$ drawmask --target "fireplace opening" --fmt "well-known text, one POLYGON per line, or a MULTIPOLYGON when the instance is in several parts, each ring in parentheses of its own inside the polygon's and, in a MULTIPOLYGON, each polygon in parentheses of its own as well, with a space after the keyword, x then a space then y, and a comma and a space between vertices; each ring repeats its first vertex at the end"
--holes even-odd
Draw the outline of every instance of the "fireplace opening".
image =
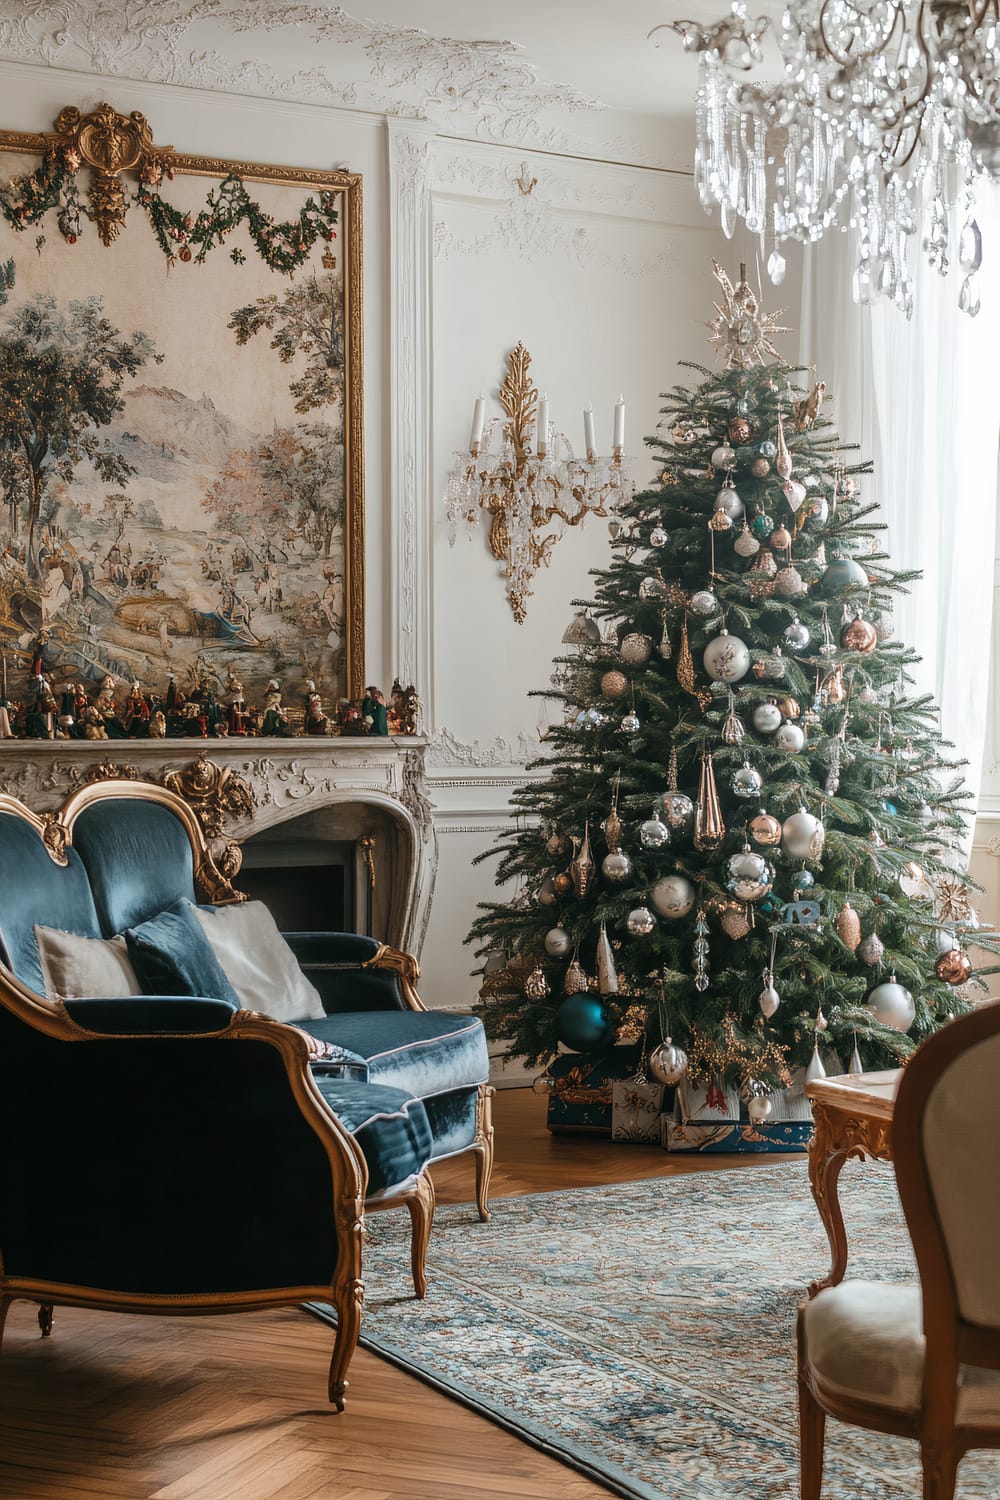
POLYGON ((365 930, 367 913, 356 911, 355 851, 352 844, 312 844, 303 841, 283 842, 257 837, 243 844, 244 863, 235 884, 250 899, 260 900, 268 907, 281 931, 325 931, 348 932, 365 930))

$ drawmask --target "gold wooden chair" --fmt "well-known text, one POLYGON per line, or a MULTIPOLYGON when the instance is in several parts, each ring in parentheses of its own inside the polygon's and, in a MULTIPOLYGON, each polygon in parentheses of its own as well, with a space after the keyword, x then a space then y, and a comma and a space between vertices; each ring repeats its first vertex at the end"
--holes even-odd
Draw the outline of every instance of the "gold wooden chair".
POLYGON ((920 1441, 924 1500, 953 1500, 959 1461, 972 1448, 1000 1448, 1000 1186, 996 1158, 1000 1113, 1000 1004, 989 1004, 947 1026, 920 1047, 903 1075, 893 1116, 893 1152, 897 1184, 917 1262, 919 1285, 849 1280, 823 1291, 799 1309, 797 1335, 802 1500, 820 1500, 826 1417, 920 1441))

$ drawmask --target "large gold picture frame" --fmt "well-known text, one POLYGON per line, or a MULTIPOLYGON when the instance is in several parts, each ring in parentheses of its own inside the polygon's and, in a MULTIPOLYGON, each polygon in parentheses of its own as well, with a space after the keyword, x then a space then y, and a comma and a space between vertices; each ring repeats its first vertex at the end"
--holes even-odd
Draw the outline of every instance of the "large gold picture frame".
POLYGON ((241 693, 248 703, 264 704, 273 678, 293 706, 311 678, 327 703, 361 696, 365 685, 362 315, 362 183, 360 175, 193 155, 156 145, 146 119, 101 105, 90 115, 63 109, 51 134, 0 130, 0 187, 8 211, 0 216, 0 397, 15 395, 0 412, 0 634, 11 701, 29 692, 39 657, 56 689, 80 678, 87 693, 108 675, 158 698, 172 676, 181 692, 208 674, 219 697, 241 693), (10 413, 24 393, 32 405, 35 355, 101 327, 107 348, 129 345, 132 367, 109 382, 116 389, 82 413, 75 436, 51 440, 45 462, 28 461, 23 429, 12 433, 10 413), (253 209, 226 222, 209 245, 196 234, 207 204, 220 203, 228 190, 253 209), (59 201, 40 214, 39 159, 62 172, 59 201), (159 204, 169 205, 156 230, 159 204))

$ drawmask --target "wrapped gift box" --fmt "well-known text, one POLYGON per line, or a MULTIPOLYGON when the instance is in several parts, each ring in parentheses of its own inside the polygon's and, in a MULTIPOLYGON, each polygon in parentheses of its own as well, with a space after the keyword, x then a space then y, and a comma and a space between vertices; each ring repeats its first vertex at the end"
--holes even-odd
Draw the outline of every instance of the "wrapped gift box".
POLYGON ((633 1078, 613 1081, 612 1090, 612 1139, 616 1142, 637 1144, 660 1143, 660 1120, 664 1090, 663 1085, 653 1082, 640 1082, 633 1078))
POLYGON ((717 1080, 706 1088, 697 1087, 685 1076, 677 1086, 674 1116, 679 1121, 713 1124, 737 1122, 740 1117, 740 1100, 737 1091, 717 1080))
MULTIPOLYGON (((555 1085, 548 1098, 547 1125, 551 1132, 591 1133, 612 1136, 613 1092, 615 1083, 634 1078, 640 1064, 641 1048, 635 1045, 611 1047, 599 1055, 565 1054, 556 1058, 549 1070, 555 1085)), ((663 1108, 672 1106, 672 1091, 667 1090, 663 1108)), ((658 1126, 651 1138, 655 1143, 659 1138, 658 1126)))
POLYGON ((690 1123, 678 1121, 664 1114, 662 1118, 662 1144, 664 1149, 673 1152, 704 1153, 772 1153, 803 1152, 807 1150, 813 1131, 812 1122, 794 1121, 753 1125, 747 1121, 710 1123, 698 1122, 690 1123))

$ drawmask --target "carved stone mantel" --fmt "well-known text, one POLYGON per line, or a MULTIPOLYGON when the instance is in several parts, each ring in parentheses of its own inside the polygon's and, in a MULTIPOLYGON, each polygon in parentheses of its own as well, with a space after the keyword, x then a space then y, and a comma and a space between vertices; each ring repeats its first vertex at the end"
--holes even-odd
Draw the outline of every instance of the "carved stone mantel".
POLYGON ((160 781, 165 773, 190 767, 200 756, 237 774, 249 785, 255 804, 253 809, 226 822, 225 837, 239 842, 305 815, 330 832, 324 836, 354 839, 364 833, 375 833, 374 857, 387 927, 375 935, 394 945, 419 954, 429 915, 437 864, 437 847, 425 774, 426 739, 422 735, 396 738, 185 739, 101 741, 8 741, 0 744, 0 790, 18 797, 37 813, 54 810, 73 789, 87 781, 101 767, 118 766, 126 776, 160 781), (378 838, 379 829, 391 834, 391 838, 378 838))

